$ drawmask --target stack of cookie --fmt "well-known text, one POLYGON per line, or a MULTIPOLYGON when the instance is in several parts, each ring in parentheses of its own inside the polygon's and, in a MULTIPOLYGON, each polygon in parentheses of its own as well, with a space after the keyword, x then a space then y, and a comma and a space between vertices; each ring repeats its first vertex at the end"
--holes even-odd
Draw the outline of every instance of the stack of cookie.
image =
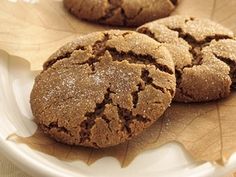
MULTIPOLYGON (((31 95, 31 107, 37 123, 44 132, 58 141, 71 145, 80 145, 89 147, 102 148, 119 144, 139 134, 155 122, 165 111, 170 105, 172 101, 183 102, 201 102, 217 100, 229 96, 231 90, 236 84, 236 42, 232 31, 210 20, 179 16, 172 16, 151 22, 137 28, 137 32, 115 30, 92 33, 81 37, 65 45, 56 52, 44 63, 43 70, 36 78, 31 95)), ((133 7, 133 1, 129 0, 119 1, 121 0, 99 1, 65 0, 65 5, 72 13, 81 18, 108 24, 135 26, 144 22, 168 15, 177 3, 169 0, 154 1, 151 5, 146 1, 136 0, 137 6, 133 7), (163 8, 167 9, 163 14, 163 8), (164 7, 159 9, 156 7, 164 7)))

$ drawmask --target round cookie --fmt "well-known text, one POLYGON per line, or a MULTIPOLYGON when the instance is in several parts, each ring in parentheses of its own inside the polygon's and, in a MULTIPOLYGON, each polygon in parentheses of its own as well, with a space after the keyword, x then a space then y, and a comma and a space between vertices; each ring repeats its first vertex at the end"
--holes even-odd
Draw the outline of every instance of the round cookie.
POLYGON ((230 94, 230 87, 234 86, 236 82, 236 41, 233 32, 226 28, 212 21, 206 19, 202 19, 180 16, 173 16, 162 19, 143 25, 136 30, 147 35, 166 46, 172 55, 175 65, 177 84, 176 94, 174 100, 178 102, 201 102, 215 100, 226 97, 230 94))
POLYGON ((166 48, 147 36, 136 32, 114 30, 116 31, 109 31, 92 33, 88 35, 80 37, 76 40, 67 44, 61 48, 48 59, 44 64, 43 71, 36 77, 30 100, 32 111, 38 125, 42 128, 44 132, 58 141, 72 145, 79 145, 99 148, 111 146, 121 143, 140 133, 160 117, 170 104, 175 92, 176 83, 174 71, 174 64, 170 54, 166 48))
POLYGON ((64 0, 64 5, 66 9, 67 9, 78 18, 96 22, 103 24, 118 26, 138 26, 150 21, 160 18, 166 17, 173 11, 177 4, 177 0, 64 0))

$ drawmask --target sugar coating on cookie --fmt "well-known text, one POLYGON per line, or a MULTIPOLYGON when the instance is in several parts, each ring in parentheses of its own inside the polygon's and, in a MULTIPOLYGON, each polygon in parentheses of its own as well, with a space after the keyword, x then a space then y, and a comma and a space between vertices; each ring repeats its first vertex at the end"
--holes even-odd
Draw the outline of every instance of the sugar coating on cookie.
POLYGON ((215 100, 229 96, 231 87, 235 87, 236 79, 236 41, 233 32, 219 24, 207 19, 203 19, 181 16, 172 16, 163 19, 157 20, 153 22, 145 24, 137 29, 138 32, 143 33, 147 35, 166 46, 172 55, 175 64, 177 84, 176 94, 174 100, 180 102, 199 102, 215 100))
POLYGON ((69 10, 73 14, 79 18, 100 23, 109 25, 122 26, 138 26, 155 19, 162 18, 167 16, 173 11, 177 4, 177 0, 64 0, 64 4, 65 8, 69 10))
POLYGON ((112 146, 123 142, 140 133, 160 117, 170 104, 175 92, 176 83, 174 71, 174 64, 170 54, 166 48, 147 36, 136 32, 115 30, 115 31, 98 32, 79 37, 78 39, 65 45, 52 55, 44 64, 43 71, 36 77, 30 100, 32 111, 37 123, 43 130, 47 134, 54 138, 58 141, 72 145, 80 145, 98 148, 112 146))

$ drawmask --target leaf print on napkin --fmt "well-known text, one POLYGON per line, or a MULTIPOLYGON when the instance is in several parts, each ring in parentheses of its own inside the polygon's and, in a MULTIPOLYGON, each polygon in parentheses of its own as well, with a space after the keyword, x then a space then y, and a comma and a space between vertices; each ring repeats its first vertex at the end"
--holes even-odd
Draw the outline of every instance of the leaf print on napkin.
POLYGON ((234 92, 230 97, 222 101, 199 104, 186 104, 176 103, 172 105, 160 119, 140 135, 129 141, 120 145, 103 149, 97 149, 78 147, 73 147, 61 144, 46 136, 38 129, 33 136, 26 138, 20 137, 16 135, 9 137, 9 139, 20 143, 24 143, 37 150, 48 154, 54 156, 59 159, 67 161, 82 160, 88 164, 92 164, 99 159, 108 156, 112 156, 119 160, 122 166, 124 167, 130 164, 135 157, 142 152, 149 149, 153 149, 170 142, 177 142, 183 145, 185 148, 197 162, 206 161, 216 162, 223 164, 225 163, 232 153, 236 152, 236 140, 235 142, 236 133, 235 129, 236 125, 236 93, 234 92))

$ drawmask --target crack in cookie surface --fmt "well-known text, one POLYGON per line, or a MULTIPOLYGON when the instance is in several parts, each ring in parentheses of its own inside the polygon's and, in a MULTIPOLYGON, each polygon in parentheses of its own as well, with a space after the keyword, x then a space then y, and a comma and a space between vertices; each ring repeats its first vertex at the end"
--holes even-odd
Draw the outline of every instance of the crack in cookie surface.
POLYGON ((207 36, 203 39, 205 40, 197 41, 192 35, 188 33, 186 33, 180 28, 169 28, 168 26, 168 29, 172 30, 177 32, 179 37, 180 38, 187 42, 190 47, 189 51, 192 55, 193 56, 192 63, 191 67, 195 65, 200 65, 202 64, 202 60, 203 58, 201 50, 205 47, 210 45, 211 41, 216 40, 214 41, 218 41, 222 39, 230 39, 232 38, 226 35, 222 35, 218 34, 207 36))
MULTIPOLYGON (((170 75, 174 74, 173 70, 169 66, 162 64, 158 63, 158 58, 153 57, 149 54, 138 54, 134 52, 131 50, 127 52, 121 51, 119 51, 114 47, 107 46, 107 41, 111 39, 108 33, 104 33, 104 36, 102 40, 99 40, 95 42, 92 46, 93 53, 93 57, 91 57, 86 61, 78 64, 82 65, 85 64, 89 64, 89 66, 91 66, 93 71, 95 70, 94 65, 94 63, 98 62, 100 57, 104 56, 105 52, 107 51, 111 54, 113 61, 122 61, 126 60, 130 63, 138 64, 138 63, 146 65, 153 65, 159 70, 170 74, 170 75)), ((46 62, 45 69, 45 70, 50 67, 58 61, 60 61, 64 59, 69 59, 75 51, 80 50, 84 50, 87 48, 84 46, 77 46, 75 50, 69 53, 66 53, 50 61, 46 62)), ((131 33, 130 32, 127 32, 123 34, 124 39, 126 34, 127 35, 131 33)))
POLYGON ((50 132, 54 130, 57 132, 61 133, 62 132, 67 135, 71 137, 73 136, 71 132, 64 126, 60 126, 58 125, 58 121, 53 121, 55 122, 52 122, 48 125, 42 124, 40 123, 39 125, 46 133, 50 135, 50 132))
POLYGON ((106 12, 104 16, 99 18, 99 19, 95 20, 100 23, 105 23, 106 25, 106 21, 110 19, 116 15, 115 13, 118 12, 118 13, 121 17, 122 18, 120 22, 117 23, 117 25, 126 25, 126 21, 127 17, 125 14, 125 12, 122 6, 123 0, 108 0, 109 3, 109 7, 106 12))
POLYGON ((229 72, 232 82, 231 88, 232 86, 232 88, 236 88, 236 61, 235 61, 230 58, 225 57, 218 55, 214 53, 213 53, 216 58, 220 60, 226 64, 230 67, 230 74, 229 72))
POLYGON ((161 87, 154 84, 153 82, 153 78, 148 75, 150 74, 149 71, 146 69, 142 69, 141 79, 144 81, 145 85, 150 85, 156 89, 162 91, 160 92, 165 93, 165 89, 161 87))
POLYGON ((130 50, 129 52, 122 52, 124 51, 119 52, 116 48, 113 48, 107 47, 107 49, 112 56, 114 62, 115 61, 123 61, 125 60, 129 62, 130 63, 139 64, 149 65, 153 65, 159 70, 169 74, 172 75, 173 73, 172 69, 170 68, 166 65, 161 64, 156 61, 159 59, 157 59, 152 56, 147 54, 145 55, 141 54, 137 54, 130 50))
MULTIPOLYGON (((98 61, 98 59, 99 57, 104 55, 105 51, 106 43, 109 39, 109 34, 105 33, 102 35, 104 35, 102 40, 98 40, 93 44, 91 45, 92 49, 92 55, 94 55, 87 60, 87 61, 80 63, 82 65, 87 63, 88 64, 93 67, 94 67, 93 64, 98 61)), ((76 48, 69 52, 66 52, 54 58, 50 59, 49 60, 45 62, 44 66, 44 70, 46 70, 51 67, 57 62, 62 60, 71 58, 71 57, 76 51, 81 50, 86 51, 86 49, 90 46, 82 46, 78 45, 76 48)))
POLYGON ((87 61, 80 63, 80 65, 87 64, 92 68, 90 69, 94 72, 95 71, 95 67, 94 64, 98 62, 99 62, 99 57, 103 56, 105 52, 106 48, 106 43, 109 39, 109 35, 106 33, 105 32, 103 39, 101 40, 96 41, 92 46, 93 56, 94 57, 90 57, 87 61))
MULTIPOLYGON (((183 79, 182 76, 182 70, 177 70, 176 68, 175 72, 177 87, 176 89, 181 93, 181 95, 185 97, 185 99, 190 100, 195 100, 194 96, 190 95, 192 94, 186 93, 188 92, 184 89, 185 88, 181 86, 182 80, 183 79)), ((186 68, 190 67, 192 66, 186 66, 186 68)))
POLYGON ((43 69, 45 70, 52 66, 52 65, 58 61, 62 60, 66 58, 70 58, 73 52, 77 50, 85 50, 85 47, 83 46, 77 46, 73 51, 69 52, 67 52, 55 58, 50 59, 50 60, 45 62, 43 65, 43 69))
POLYGON ((135 91, 131 93, 133 102, 133 108, 136 108, 137 107, 138 99, 138 93, 143 90, 144 90, 144 87, 142 83, 139 83, 137 86, 138 89, 135 91))
MULTIPOLYGON (((106 90, 108 91, 105 93, 103 101, 101 103, 97 103, 95 108, 93 112, 88 112, 85 114, 85 118, 86 118, 81 124, 81 130, 79 134, 80 134, 80 143, 84 143, 87 140, 89 140, 91 132, 90 133, 91 128, 95 125, 95 121, 98 117, 100 118, 104 118, 104 111, 107 104, 112 104, 112 99, 110 98, 110 94, 115 92, 111 92, 110 87, 106 90)), ((106 117, 104 120, 107 122, 106 117)))
POLYGON ((178 0, 170 0, 174 6, 176 6, 178 2, 178 0))
POLYGON ((131 124, 135 121, 141 122, 145 124, 146 123, 152 121, 147 117, 145 117, 139 114, 135 115, 133 115, 132 111, 125 108, 123 108, 118 105, 117 104, 118 114, 121 121, 122 119, 124 129, 127 131, 128 137, 131 137, 131 135, 134 131, 130 128, 130 124, 131 124))

